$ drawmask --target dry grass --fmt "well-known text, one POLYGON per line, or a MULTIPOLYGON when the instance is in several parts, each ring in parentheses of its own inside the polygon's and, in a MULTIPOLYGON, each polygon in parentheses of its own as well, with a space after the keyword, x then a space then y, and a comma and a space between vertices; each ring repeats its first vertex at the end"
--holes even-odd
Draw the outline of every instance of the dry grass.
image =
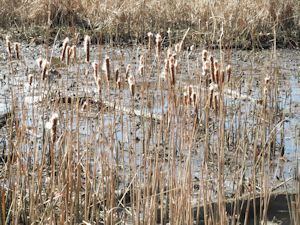
MULTIPOLYGON (((148 1, 118 0, 96 1, 84 0, 68 0, 64 1, 58 0, 45 0, 15 1, 1 0, 0 16, 7 19, 2 21, 2 26, 8 27, 12 26, 27 27, 39 25, 44 26, 76 26, 91 29, 95 32, 100 32, 106 37, 114 41, 130 40, 127 38, 133 38, 144 39, 148 31, 157 32, 166 32, 170 27, 172 31, 179 31, 191 26, 192 30, 190 37, 194 43, 216 43, 220 37, 220 33, 223 33, 227 45, 252 47, 253 46, 269 46, 269 41, 273 39, 274 27, 276 31, 278 42, 286 46, 297 46, 299 41, 300 9, 300 3, 296 0, 246 0, 236 1, 232 0, 218 1, 200 1, 190 0, 184 1, 180 0, 172 1, 165 0, 159 1, 152 0, 148 1)), ((172 37, 178 38, 176 34, 172 37)))
MULTIPOLYGON (((162 48, 161 38, 152 36, 152 48, 148 48, 148 42, 136 48, 126 57, 122 51, 91 45, 89 36, 85 36, 85 43, 77 44, 77 38, 69 37, 55 56, 59 63, 49 56, 50 46, 44 45, 37 46, 41 55, 35 67, 28 67, 30 78, 24 79, 26 64, 20 45, 19 60, 15 58, 13 49, 7 48, 5 69, 9 74, 7 81, 12 94, 6 98, 11 102, 10 115, 3 128, 7 145, 2 156, 1 175, 1 212, 0 217, 2 224, 177 224, 231 224, 248 223, 250 209, 254 207, 254 220, 266 224, 271 194, 279 187, 288 192, 289 182, 300 185, 293 177, 282 181, 274 188, 274 177, 280 176, 274 167, 274 162, 285 162, 281 154, 284 136, 284 108, 288 108, 289 97, 278 96, 281 90, 278 84, 280 73, 276 66, 276 47, 274 43, 273 57, 265 76, 257 87, 251 76, 245 78, 238 75, 236 68, 225 69, 231 58, 229 49, 216 54, 209 48, 205 53, 181 50, 187 32, 180 39, 168 48, 162 48), (253 95, 248 94, 243 80, 254 88, 253 95), (72 45, 76 46, 76 55, 69 50, 72 45), (63 76, 54 75, 53 69, 58 70, 63 76), (129 61, 136 52, 139 57, 129 61), (190 56, 196 58, 192 62, 190 56)), ((299 217, 299 188, 297 194, 289 197, 290 220, 296 225, 299 217)), ((221 35, 220 47, 225 42, 221 35)))

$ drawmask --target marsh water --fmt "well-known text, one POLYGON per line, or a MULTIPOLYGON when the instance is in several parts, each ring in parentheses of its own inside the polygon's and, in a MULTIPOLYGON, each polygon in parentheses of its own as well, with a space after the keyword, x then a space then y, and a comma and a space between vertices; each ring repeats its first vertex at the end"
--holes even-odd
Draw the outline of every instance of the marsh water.
MULTIPOLYGON (((0 115, 4 115, 14 109, 20 121, 25 120, 24 124, 27 130, 28 140, 37 139, 41 143, 46 124, 54 110, 42 103, 45 96, 61 96, 65 98, 66 108, 59 112, 61 116, 60 125, 64 130, 64 126, 69 126, 71 130, 76 128, 76 119, 70 122, 69 117, 72 113, 66 96, 71 96, 94 100, 98 92, 97 87, 93 79, 92 70, 88 65, 64 66, 59 60, 61 48, 59 44, 48 46, 22 43, 21 60, 8 59, 5 47, 5 42, 0 40, 0 115), (39 78, 40 74, 36 59, 41 56, 51 58, 51 65, 48 83, 41 83, 39 78), (29 73, 34 75, 33 83, 29 86, 29 73)), ((243 116, 243 112, 247 115, 247 111, 252 109, 261 97, 261 85, 264 81, 266 76, 276 74, 278 83, 278 106, 283 117, 278 123, 283 131, 278 133, 276 140, 284 149, 285 162, 279 159, 274 159, 274 171, 272 180, 274 186, 295 176, 299 152, 298 143, 300 136, 300 50, 278 49, 276 51, 268 50, 247 51, 235 50, 222 52, 226 62, 231 64, 233 69, 232 77, 241 87, 240 93, 250 97, 253 101, 249 107, 246 100, 228 98, 229 112, 234 114, 235 108, 242 105, 241 121, 246 123, 249 118, 243 116)), ((141 166, 143 154, 143 142, 146 134, 140 126, 140 120, 131 115, 114 113, 113 110, 105 110, 101 119, 101 132, 99 132, 99 108, 92 106, 88 113, 82 112, 82 116, 79 122, 79 130, 80 140, 90 149, 97 149, 96 155, 100 157, 108 150, 97 145, 97 141, 107 142, 107 146, 120 147, 127 149, 124 154, 124 164, 128 166, 124 171, 125 177, 129 175, 131 149, 133 148, 139 151, 135 162, 137 167, 141 166), (113 128, 114 138, 109 137, 113 128)), ((130 95, 129 90, 123 87, 122 93, 114 88, 103 90, 102 98, 109 102, 114 102, 128 108, 132 108, 155 115, 162 116, 168 109, 168 99, 164 98, 166 90, 159 90, 159 82, 163 82, 161 77, 163 63, 157 67, 157 63, 154 59, 150 64, 153 64, 148 72, 150 76, 146 79, 136 72, 137 90, 142 89, 145 84, 149 84, 149 91, 146 101, 138 92, 134 98, 130 95)), ((106 46, 92 46, 92 61, 99 60, 100 65, 105 55, 109 56, 112 62, 112 72, 117 68, 125 68, 130 62, 133 71, 138 71, 139 57, 144 51, 143 46, 122 48, 106 46)), ((191 51, 185 51, 182 55, 182 61, 187 62, 181 68, 177 83, 179 87, 195 84, 196 77, 201 73, 201 48, 191 51)), ((193 148, 192 176, 197 180, 201 175, 201 166, 203 159, 201 139, 193 148)), ((231 168, 225 172, 225 183, 226 195, 230 197, 233 184, 230 178, 231 168)), ((9 145, 5 126, 1 131, 0 150, 6 149, 9 145)), ((288 189, 292 194, 296 190, 295 183, 287 181, 288 189)), ((225 129, 229 129, 233 122, 228 120, 225 124, 225 129)), ((82 55, 82 46, 78 46, 79 52, 79 59, 82 55)), ((151 121, 145 121, 146 126, 153 126, 151 121)), ((214 55, 218 56, 221 51, 213 50, 214 55)), ((180 143, 176 143, 177 151, 180 151, 180 143)), ((38 155, 42 156, 42 144, 38 155)), ((235 155, 231 154, 232 159, 228 159, 229 164, 235 155)), ((275 213, 271 218, 280 215, 275 213)), ((24 146, 25 151, 31 151, 24 146)), ((177 166, 181 166, 180 161, 177 166)))

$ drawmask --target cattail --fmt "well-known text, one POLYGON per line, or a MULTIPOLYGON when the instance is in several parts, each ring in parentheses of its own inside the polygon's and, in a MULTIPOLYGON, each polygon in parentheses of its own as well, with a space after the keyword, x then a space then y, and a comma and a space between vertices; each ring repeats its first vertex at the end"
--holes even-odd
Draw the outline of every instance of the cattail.
POLYGON ((191 98, 191 100, 194 106, 196 106, 197 95, 195 91, 193 90, 191 98))
POLYGON ((205 76, 209 73, 210 66, 210 62, 209 61, 205 61, 203 64, 202 69, 202 75, 205 76))
POLYGON ((215 66, 214 57, 212 56, 210 56, 211 70, 211 77, 213 82, 216 83, 215 74, 215 66))
POLYGON ((90 61, 90 49, 91 41, 90 36, 86 35, 84 39, 84 48, 86 55, 86 63, 89 63, 90 61))
POLYGON ((207 50, 203 50, 202 53, 202 59, 203 65, 208 59, 208 51, 207 50))
POLYGON ((193 90, 192 86, 188 86, 188 95, 191 100, 193 90))
POLYGON ((99 96, 101 96, 101 80, 99 76, 96 81, 97 81, 97 85, 98 91, 99 96))
POLYGON ((216 60, 214 63, 215 80, 216 81, 214 82, 219 83, 219 76, 218 63, 216 60))
POLYGON ((69 65, 71 53, 71 47, 69 46, 67 46, 65 51, 66 57, 66 65, 69 65))
POLYGON ((43 59, 40 57, 36 60, 38 66, 40 67, 38 68, 42 68, 43 59))
POLYGON ((144 56, 142 54, 140 57, 139 67, 138 71, 139 69, 139 74, 142 76, 144 76, 144 62, 145 64, 144 60, 144 56))
POLYGON ((165 63, 164 68, 162 75, 162 77, 168 81, 169 79, 169 59, 165 59, 165 63))
POLYGON ((9 36, 6 36, 6 49, 9 56, 10 58, 12 54, 12 48, 9 36))
POLYGON ((171 57, 169 60, 169 65, 170 79, 171 85, 173 85, 174 87, 175 83, 175 61, 174 57, 171 57))
POLYGON ((159 57, 160 57, 161 53, 161 48, 162 38, 160 34, 157 34, 156 37, 156 56, 159 57))
POLYGON ((172 44, 171 35, 171 30, 169 27, 167 31, 169 42, 169 46, 173 45, 172 44))
POLYGON ((105 71, 106 77, 107 82, 109 82, 110 78, 110 60, 108 56, 106 56, 102 69, 105 71))
POLYGON ((175 43, 175 50, 176 54, 179 54, 181 50, 181 43, 177 43, 176 45, 175 43))
POLYGON ((71 48, 71 55, 70 58, 74 61, 72 62, 76 61, 76 55, 77 57, 76 50, 76 45, 73 45, 71 48))
POLYGON ((218 98, 216 94, 214 97, 214 108, 217 113, 218 110, 218 98))
POLYGON ((231 65, 227 65, 226 70, 226 71, 228 78, 228 83, 230 81, 232 69, 231 70, 231 65))
POLYGON ((119 69, 116 69, 115 74, 115 79, 117 88, 120 89, 121 87, 121 78, 119 74, 119 69))
POLYGON ((131 74, 128 80, 129 87, 131 95, 134 96, 135 92, 135 77, 132 75, 131 74))
POLYGON ((184 104, 187 105, 189 104, 189 97, 187 92, 184 92, 184 104))
POLYGON ((94 74, 94 78, 96 82, 97 81, 98 75, 98 68, 99 66, 97 62, 95 60, 92 64, 94 74))
POLYGON ((51 137, 52 143, 55 143, 56 139, 57 132, 58 118, 58 114, 56 113, 54 113, 51 117, 49 121, 49 122, 46 123, 46 128, 50 129, 51 131, 51 137))
POLYGON ((16 42, 14 44, 15 55, 17 60, 20 60, 20 43, 16 42))
POLYGON ((170 58, 172 55, 172 48, 168 48, 167 53, 167 58, 170 58))
POLYGON ((28 77, 30 87, 31 86, 33 81, 33 74, 29 74, 28 77))
POLYGON ((209 88, 210 92, 210 96, 209 105, 211 109, 212 107, 213 98, 214 92, 214 88, 212 84, 209 88))
POLYGON ((225 73, 223 69, 221 72, 221 84, 225 83, 224 82, 225 77, 225 73))
POLYGON ((270 81, 270 77, 268 76, 266 77, 265 78, 265 85, 268 85, 270 81))
POLYGON ((67 37, 66 37, 63 42, 61 56, 60 55, 61 62, 63 62, 65 58, 67 47, 69 42, 69 38, 67 37))
POLYGON ((129 80, 128 79, 130 72, 131 68, 131 64, 128 64, 126 69, 125 76, 125 80, 129 80))
POLYGON ((153 34, 154 33, 148 32, 147 37, 148 35, 148 49, 151 50, 152 46, 151 45, 153 34))
POLYGON ((84 101, 84 102, 81 108, 81 111, 85 111, 87 109, 88 105, 88 101, 84 101))
POLYGON ((46 77, 47 75, 48 77, 49 63, 45 58, 42 63, 42 77, 41 75, 42 79, 43 81, 46 77))

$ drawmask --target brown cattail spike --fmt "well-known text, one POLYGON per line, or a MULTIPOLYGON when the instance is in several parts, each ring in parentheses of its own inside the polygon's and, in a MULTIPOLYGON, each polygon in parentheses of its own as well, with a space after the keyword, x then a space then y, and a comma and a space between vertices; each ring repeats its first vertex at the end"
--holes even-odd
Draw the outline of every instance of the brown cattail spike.
POLYGON ((117 88, 120 89, 121 85, 121 78, 119 74, 119 69, 116 69, 115 74, 115 79, 117 88))
POLYGON ((49 65, 49 63, 45 58, 42 63, 42 76, 41 77, 43 81, 48 75, 49 65))
POLYGON ((108 56, 106 56, 105 61, 105 70, 107 82, 109 82, 110 78, 110 60, 108 56))
POLYGON ((56 113, 54 113, 51 117, 49 121, 46 125, 47 128, 50 129, 51 133, 51 137, 52 143, 55 143, 56 139, 57 132, 58 120, 58 114, 56 113))
POLYGON ((20 43, 16 42, 14 44, 15 55, 17 60, 20 60, 20 43))
POLYGON ((10 58, 12 54, 12 48, 9 36, 6 36, 6 49, 9 56, 10 58))
POLYGON ((207 50, 203 50, 202 53, 202 62, 205 63, 208 59, 208 51, 207 50))
POLYGON ((169 60, 169 67, 170 77, 170 81, 172 86, 175 86, 175 61, 174 57, 171 57, 169 60))
POLYGON ((97 79, 97 83, 98 93, 100 97, 101 95, 101 80, 99 76, 97 79))
POLYGON ((90 36, 86 35, 84 39, 84 48, 86 55, 86 63, 89 63, 90 61, 90 49, 91 41, 90 36))
POLYGON ((65 59, 66 52, 69 41, 69 39, 70 38, 66 37, 63 42, 61 56, 60 57, 62 63, 65 59))
POLYGON ((71 53, 71 47, 69 46, 68 45, 65 51, 66 57, 66 65, 69 65, 70 61, 71 53))
POLYGON ((28 77, 30 87, 31 86, 33 81, 33 74, 29 74, 28 77))
POLYGON ((71 55, 70 58, 74 61, 72 62, 76 61, 76 55, 77 57, 76 49, 76 45, 73 45, 71 48, 71 55))
POLYGON ((226 70, 226 71, 228 78, 228 83, 230 81, 232 69, 231 70, 231 65, 227 65, 226 70))

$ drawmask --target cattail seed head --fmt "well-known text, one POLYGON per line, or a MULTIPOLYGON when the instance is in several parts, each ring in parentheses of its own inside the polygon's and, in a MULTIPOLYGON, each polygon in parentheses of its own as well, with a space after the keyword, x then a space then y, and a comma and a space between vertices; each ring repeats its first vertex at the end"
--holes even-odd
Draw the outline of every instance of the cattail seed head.
POLYGON ((128 64, 126 69, 125 76, 125 80, 128 80, 129 74, 130 76, 131 64, 128 64))
POLYGON ((169 65, 170 81, 172 86, 176 85, 175 84, 175 61, 174 57, 171 57, 169 60, 169 65))
POLYGON ((66 57, 66 65, 69 65, 70 61, 71 51, 71 47, 69 46, 67 46, 65 51, 66 57))
POLYGON ((151 45, 153 34, 154 33, 148 32, 147 37, 148 35, 148 49, 151 50, 152 46, 151 45))
POLYGON ((131 95, 134 96, 135 94, 135 77, 132 75, 131 75, 128 80, 129 87, 131 95))
POLYGON ((228 78, 228 83, 230 81, 232 69, 231 70, 231 65, 227 65, 226 70, 226 71, 228 78))
POLYGON ((69 39, 70 38, 66 37, 63 42, 61 56, 60 57, 62 63, 65 59, 66 52, 69 41, 69 39))
POLYGON ((29 74, 28 77, 30 87, 31 86, 33 81, 33 74, 29 74))
POLYGON ((98 68, 99 66, 97 62, 95 60, 92 64, 94 77, 95 81, 97 81, 98 75, 98 68))
POLYGON ((161 48, 162 38, 160 34, 157 34, 156 37, 156 56, 159 57, 160 57, 161 53, 161 48))
POLYGON ((6 49, 9 56, 10 58, 12 54, 12 48, 10 40, 10 37, 8 36, 6 36, 6 49))
POLYGON ((49 65, 49 63, 45 58, 42 62, 42 67, 41 65, 42 69, 42 76, 41 77, 43 81, 48 75, 49 65))
POLYGON ((15 55, 17 60, 20 60, 20 43, 16 42, 14 44, 15 55))
POLYGON ((208 59, 208 51, 207 50, 203 50, 202 53, 202 62, 205 63, 208 59))
POLYGON ((266 85, 269 84, 270 80, 270 77, 268 76, 266 77, 265 78, 265 83, 266 85))
POLYGON ((97 81, 97 87, 99 96, 101 96, 101 82, 102 84, 100 77, 98 77, 96 81, 97 81))
POLYGON ((49 121, 49 122, 46 123, 46 128, 50 129, 51 133, 51 138, 53 144, 54 142, 55 144, 57 131, 58 121, 59 123, 58 118, 59 118, 57 113, 54 113, 51 117, 49 121))
POLYGON ((116 69, 115 74, 115 79, 117 88, 120 89, 121 87, 121 77, 119 73, 119 69, 116 69))
POLYGON ((88 101, 84 101, 84 102, 81 108, 81 111, 85 111, 88 107, 88 101))
POLYGON ((84 50, 86 54, 86 63, 89 63, 90 61, 90 49, 91 41, 90 36, 86 35, 84 39, 84 50))
POLYGON ((108 83, 110 79, 110 60, 108 56, 106 56, 105 61, 105 69, 106 79, 108 83))
POLYGON ((172 48, 168 48, 167 53, 167 58, 170 58, 172 55, 172 48))
POLYGON ((215 64, 214 57, 212 56, 210 56, 211 70, 211 77, 213 82, 216 83, 215 74, 215 64))
POLYGON ((76 61, 76 55, 77 57, 76 50, 76 45, 73 45, 71 48, 71 55, 70 58, 74 61, 72 62, 76 61))
POLYGON ((40 67, 38 68, 42 68, 43 59, 40 57, 37 59, 36 58, 37 65, 40 67))
POLYGON ((203 64, 202 69, 202 75, 205 76, 209 73, 210 67, 210 62, 209 61, 205 61, 203 64))

